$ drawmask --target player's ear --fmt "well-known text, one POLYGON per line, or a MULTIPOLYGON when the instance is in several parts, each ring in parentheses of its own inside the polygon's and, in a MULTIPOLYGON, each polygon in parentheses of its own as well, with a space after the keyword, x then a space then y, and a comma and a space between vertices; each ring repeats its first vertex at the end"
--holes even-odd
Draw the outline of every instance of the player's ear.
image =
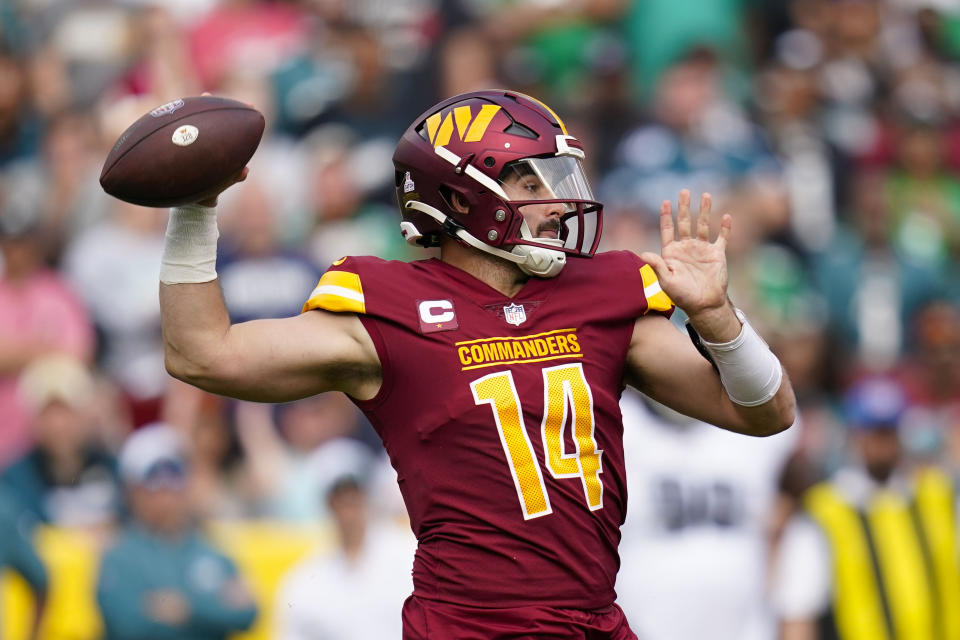
POLYGON ((453 209, 459 213, 469 213, 469 206, 464 196, 458 192, 452 190, 450 200, 453 209))

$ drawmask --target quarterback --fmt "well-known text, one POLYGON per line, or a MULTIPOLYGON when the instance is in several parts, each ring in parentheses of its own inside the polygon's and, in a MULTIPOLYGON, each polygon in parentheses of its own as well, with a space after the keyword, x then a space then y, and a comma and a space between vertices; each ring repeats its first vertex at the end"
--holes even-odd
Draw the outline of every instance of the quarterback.
POLYGON ((762 436, 779 432, 793 424, 794 394, 776 357, 727 298, 725 248, 732 220, 724 215, 718 237, 711 241, 710 198, 704 194, 694 222, 688 192, 680 193, 676 218, 668 200, 661 206, 662 253, 596 252, 602 229, 602 205, 595 200, 582 166, 585 151, 553 111, 532 97, 509 91, 480 91, 450 98, 424 112, 400 138, 394 157, 401 232, 410 244, 440 248, 440 257, 403 264, 366 256, 337 259, 308 296, 300 316, 231 325, 215 278, 216 199, 171 211, 161 274, 161 300, 167 368, 172 375, 209 391, 254 401, 283 402, 327 391, 343 391, 363 410, 379 433, 396 471, 418 545, 413 564, 414 591, 403 607, 404 638, 480 638, 635 639, 615 600, 619 537, 627 506, 619 397, 626 383, 686 415, 740 433, 762 436), (667 320, 675 305, 684 310, 699 338, 697 347, 667 320))

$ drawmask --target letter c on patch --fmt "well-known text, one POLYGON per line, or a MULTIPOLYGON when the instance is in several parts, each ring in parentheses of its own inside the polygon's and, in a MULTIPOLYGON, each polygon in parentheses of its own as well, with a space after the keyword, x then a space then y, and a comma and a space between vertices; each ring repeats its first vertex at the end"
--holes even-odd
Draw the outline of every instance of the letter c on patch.
POLYGON ((420 317, 423 322, 432 324, 449 322, 455 319, 453 303, 449 300, 428 300, 420 302, 418 308, 420 317))

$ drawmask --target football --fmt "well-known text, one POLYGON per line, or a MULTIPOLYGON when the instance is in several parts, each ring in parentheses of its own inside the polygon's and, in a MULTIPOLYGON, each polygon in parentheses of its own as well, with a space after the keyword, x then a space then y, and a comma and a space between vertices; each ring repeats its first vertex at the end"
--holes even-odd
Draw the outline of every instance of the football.
POLYGON ((172 207, 196 202, 211 196, 244 167, 257 149, 264 130, 265 120, 259 111, 244 103, 222 97, 201 96, 183 98, 162 105, 142 116, 122 133, 107 156, 100 177, 100 184, 107 193, 126 202, 149 207, 172 207))

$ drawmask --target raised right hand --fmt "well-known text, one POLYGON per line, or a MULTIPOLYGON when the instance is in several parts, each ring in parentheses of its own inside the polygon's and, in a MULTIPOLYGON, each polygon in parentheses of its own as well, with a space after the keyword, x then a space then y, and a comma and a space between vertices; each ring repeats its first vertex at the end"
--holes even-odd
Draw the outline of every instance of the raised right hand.
POLYGON ((236 174, 226 181, 222 186, 218 187, 215 194, 201 201, 197 202, 198 205, 206 207, 215 207, 217 204, 218 198, 221 193, 234 184, 244 181, 248 175, 249 171, 248 167, 244 167, 241 171, 236 174))

